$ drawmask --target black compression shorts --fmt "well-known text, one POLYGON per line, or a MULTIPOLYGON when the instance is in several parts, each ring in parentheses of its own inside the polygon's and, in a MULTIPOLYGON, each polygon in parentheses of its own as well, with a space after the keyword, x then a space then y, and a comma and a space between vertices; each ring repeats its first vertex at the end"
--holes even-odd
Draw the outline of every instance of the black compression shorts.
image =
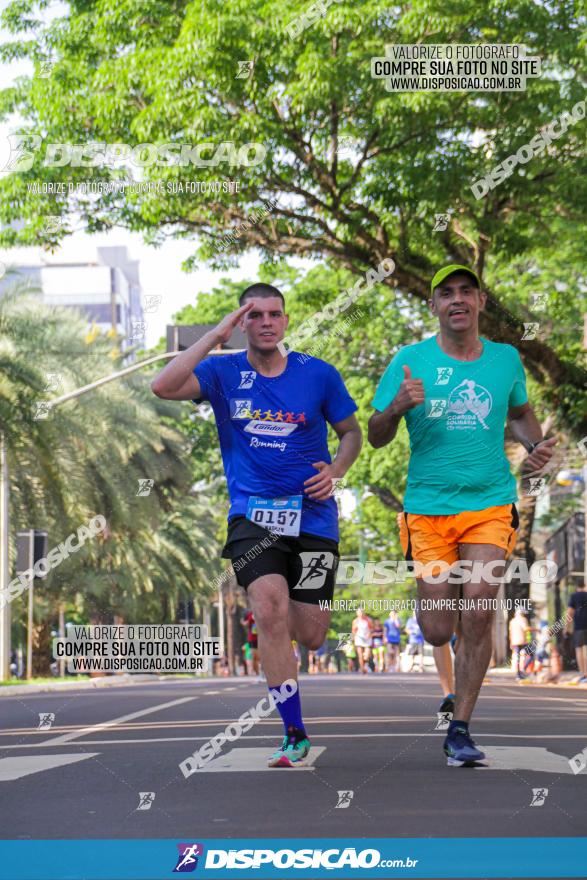
POLYGON ((332 599, 339 558, 338 543, 333 540, 303 533, 296 537, 276 535, 241 516, 232 517, 229 521, 227 539, 221 557, 231 559, 238 583, 246 589, 255 580, 265 575, 278 574, 284 577, 288 585, 290 598, 296 601, 313 604, 332 599))

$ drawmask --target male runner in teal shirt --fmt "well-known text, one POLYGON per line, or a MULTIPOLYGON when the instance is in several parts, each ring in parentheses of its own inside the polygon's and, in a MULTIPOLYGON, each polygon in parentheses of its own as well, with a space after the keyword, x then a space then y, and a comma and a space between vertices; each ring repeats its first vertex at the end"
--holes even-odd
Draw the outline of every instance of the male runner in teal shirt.
MULTIPOLYGON (((478 337, 478 320, 487 300, 475 271, 455 263, 440 270, 431 282, 430 310, 439 320, 439 334, 399 350, 382 377, 372 404, 377 411, 369 421, 369 442, 377 449, 394 440, 402 416, 406 419, 411 451, 403 513, 398 516, 402 545, 406 558, 428 567, 417 580, 419 600, 448 599, 443 608, 419 607, 418 620, 426 640, 436 647, 448 643, 458 621, 459 584, 448 568, 459 560, 493 564, 505 559, 514 549, 518 522, 516 484, 504 451, 504 426, 509 418, 512 434, 530 453, 524 464, 525 473, 540 471, 551 457, 555 439, 543 440, 541 428, 527 400, 524 371, 516 348, 478 337)), ((469 581, 463 584, 463 598, 470 601, 461 609, 460 642, 455 664, 456 693, 454 714, 444 745, 449 765, 471 764, 486 758, 470 738, 468 726, 491 655, 491 627, 494 611, 484 599, 495 599, 500 585, 493 582, 497 572, 479 577, 474 567, 469 581)))

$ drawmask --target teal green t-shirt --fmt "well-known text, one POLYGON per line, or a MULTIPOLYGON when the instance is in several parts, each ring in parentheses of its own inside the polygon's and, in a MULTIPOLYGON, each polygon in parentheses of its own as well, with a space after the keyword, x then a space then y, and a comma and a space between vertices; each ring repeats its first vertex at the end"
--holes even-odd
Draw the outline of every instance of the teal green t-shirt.
POLYGON ((409 366, 413 378, 422 379, 426 401, 405 414, 411 451, 403 509, 408 513, 430 515, 447 515, 516 502, 516 483, 504 450, 504 435, 508 408, 523 405, 528 401, 523 367, 517 350, 510 345, 497 343, 482 338, 483 352, 476 361, 460 361, 444 353, 435 336, 402 348, 388 366, 379 383, 372 406, 382 412, 394 399, 404 378, 403 365, 409 366))

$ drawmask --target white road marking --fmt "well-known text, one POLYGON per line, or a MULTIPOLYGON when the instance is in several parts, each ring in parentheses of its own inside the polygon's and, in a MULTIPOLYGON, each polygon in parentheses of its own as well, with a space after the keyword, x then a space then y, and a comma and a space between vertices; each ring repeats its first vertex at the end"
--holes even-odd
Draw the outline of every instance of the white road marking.
POLYGON ((97 732, 137 718, 143 716, 154 713, 173 706, 179 705, 198 698, 197 696, 190 696, 143 709, 133 713, 101 723, 70 732, 42 743, 37 744, 37 746, 55 745, 60 745, 91 733, 97 732))
MULTIPOLYGON (((311 734, 311 742, 321 739, 329 740, 348 739, 393 738, 408 738, 417 739, 427 737, 436 738, 440 742, 443 736, 443 731, 423 733, 419 732, 407 733, 351 733, 311 734)), ((80 746, 93 745, 114 745, 189 742, 209 742, 210 736, 180 736, 178 737, 165 737, 101 740, 85 740, 80 746)), ((585 732, 577 734, 517 734, 475 733, 475 739, 479 740, 487 738, 512 740, 519 739, 526 741, 533 739, 562 740, 570 740, 581 742, 585 741, 585 732)), ((7 745, 0 746, 1 751, 12 750, 37 749, 60 744, 53 739, 42 743, 7 745)), ((279 733, 269 733, 257 735, 247 734, 245 741, 274 739, 279 733)))
POLYGON ((543 747, 532 747, 528 746, 522 747, 504 746, 484 747, 483 748, 490 766, 475 768, 486 770, 523 770, 548 773, 572 775, 587 775, 583 770, 581 774, 574 774, 567 757, 556 754, 543 747))
POLYGON ((67 754, 11 757, 0 759, 0 782, 16 780, 22 777, 74 763, 93 757, 99 753, 81 753, 77 754, 67 754))
MULTIPOLYGON (((226 718, 152 721, 141 723, 125 722, 117 725, 118 732, 155 731, 159 729, 175 729, 215 727, 234 723, 235 718, 226 718)), ((306 717, 306 723, 313 726, 343 725, 386 724, 410 724, 416 721, 432 723, 429 715, 418 715, 412 714, 411 717, 396 716, 374 717, 365 716, 361 718, 337 717, 306 717)), ((0 729, 0 737, 23 736, 43 736, 47 735, 47 729, 27 728, 10 728, 0 729)), ((55 725, 50 729, 55 733, 59 732, 78 731, 82 729, 82 725, 71 724, 71 725, 55 725)), ((257 727, 270 726, 281 723, 279 717, 259 720, 257 727)), ((523 715, 523 721, 544 720, 544 713, 536 715, 523 715)), ((495 718, 481 715, 475 718, 476 723, 491 723, 495 718)), ((564 711, 557 708, 557 713, 564 711)))
MULTIPOLYGON (((280 768, 274 768, 268 767, 267 762, 269 756, 267 748, 233 748, 229 752, 220 755, 196 771, 195 775, 207 772, 246 772, 250 771, 259 772, 264 771, 279 772, 280 768)), ((309 771, 314 769, 313 762, 325 751, 325 747, 312 748, 303 765, 292 768, 285 768, 297 773, 303 770, 309 771)))
MULTIPOLYGON (((235 717, 230 718, 221 718, 155 721, 140 723, 127 722, 117 725, 120 731, 135 732, 139 730, 155 730, 159 728, 213 727, 235 723, 235 717)), ((314 725, 345 724, 361 724, 412 723, 416 720, 430 722, 430 715, 412 716, 410 718, 395 716, 351 718, 342 716, 322 717, 306 717, 306 723, 314 725)), ((47 730, 28 727, 26 728, 12 728, 0 729, 0 737, 19 735, 46 735, 47 730)), ((55 732, 67 732, 81 729, 82 725, 70 724, 61 726, 55 725, 50 729, 55 732)), ((262 719, 256 724, 263 726, 281 723, 279 716, 272 718, 262 719)), ((534 720, 532 716, 525 716, 525 720, 534 720)), ((537 715, 535 720, 542 719, 544 715, 537 715)), ((481 721, 494 719, 485 719, 481 716, 481 721)))

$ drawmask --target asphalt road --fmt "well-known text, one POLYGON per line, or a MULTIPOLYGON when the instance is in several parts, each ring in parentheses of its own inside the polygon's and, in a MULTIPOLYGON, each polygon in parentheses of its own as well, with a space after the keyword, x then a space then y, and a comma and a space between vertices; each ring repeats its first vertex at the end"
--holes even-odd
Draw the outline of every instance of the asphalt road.
POLYGON ((101 689, 0 697, 0 825, 2 839, 156 838, 281 837, 310 838, 583 836, 587 827, 587 771, 574 775, 567 761, 587 746, 587 690, 519 686, 504 680, 484 685, 471 730, 478 744, 489 753, 489 768, 447 768, 442 749, 443 732, 436 730, 440 691, 434 674, 302 676, 300 686, 307 727, 313 746, 312 765, 304 769, 265 769, 265 760, 282 738, 279 717, 262 720, 237 741, 227 743, 214 761, 186 779, 177 765, 266 695, 265 686, 256 680, 160 681, 101 689), (50 729, 39 729, 39 714, 54 714, 50 729), (352 792, 341 804, 338 792, 352 792))

